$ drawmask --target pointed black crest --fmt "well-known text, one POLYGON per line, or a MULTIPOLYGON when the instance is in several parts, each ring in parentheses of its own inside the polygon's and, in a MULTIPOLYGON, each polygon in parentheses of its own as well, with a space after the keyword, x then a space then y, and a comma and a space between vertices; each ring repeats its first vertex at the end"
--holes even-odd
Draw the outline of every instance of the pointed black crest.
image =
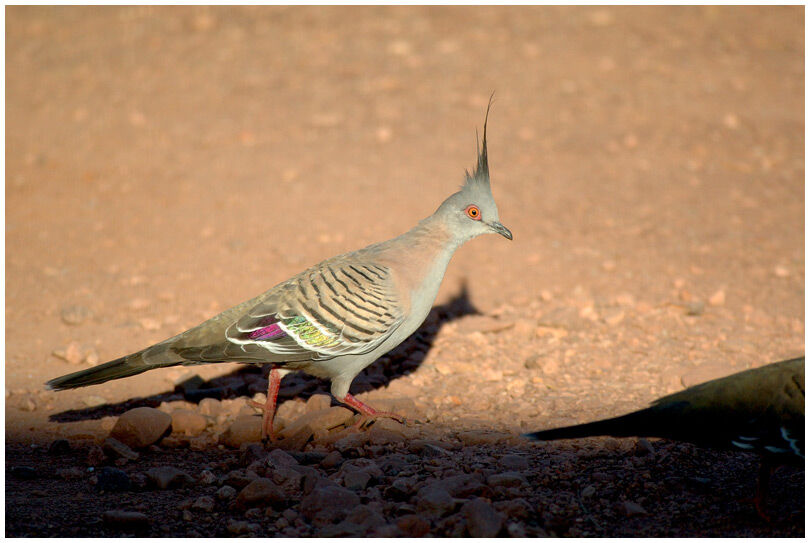
POLYGON ((469 172, 465 171, 466 177, 466 184, 477 183, 482 183, 488 186, 490 181, 488 168, 487 147, 486 135, 488 115, 494 98, 494 91, 489 100, 486 112, 483 130, 483 135, 482 144, 480 149, 478 143, 478 133, 476 129, 476 145, 478 157, 476 169, 471 176, 469 172))

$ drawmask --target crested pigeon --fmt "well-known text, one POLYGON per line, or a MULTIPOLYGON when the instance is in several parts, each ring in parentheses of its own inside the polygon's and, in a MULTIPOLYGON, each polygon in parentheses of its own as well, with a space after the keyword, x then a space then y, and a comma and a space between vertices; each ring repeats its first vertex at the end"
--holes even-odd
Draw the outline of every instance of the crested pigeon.
POLYGON ((588 423, 525 434, 531 439, 544 441, 606 435, 617 437, 642 436, 658 437, 691 442, 700 446, 756 452, 762 456, 756 496, 753 500, 761 516, 767 518, 762 509, 770 474, 774 465, 803 463, 805 430, 804 419, 804 356, 744 371, 697 385, 654 401, 650 407, 621 416, 588 423))
POLYGON ((463 186, 443 202, 434 213, 400 236, 359 250, 324 260, 260 295, 223 312, 187 331, 140 351, 92 368, 53 379, 45 384, 51 389, 58 390, 86 386, 135 375, 155 368, 227 361, 270 365, 267 399, 263 407, 262 436, 273 438, 273 420, 281 377, 289 371, 299 370, 314 376, 331 380, 331 393, 336 399, 360 413, 358 424, 372 418, 388 417, 403 421, 397 414, 375 410, 349 394, 350 385, 359 372, 409 337, 423 323, 436 297, 447 266, 454 252, 464 243, 482 234, 497 233, 511 240, 513 235, 499 220, 498 210, 491 192, 487 153, 486 128, 491 99, 485 117, 482 142, 473 174, 466 172, 463 186))

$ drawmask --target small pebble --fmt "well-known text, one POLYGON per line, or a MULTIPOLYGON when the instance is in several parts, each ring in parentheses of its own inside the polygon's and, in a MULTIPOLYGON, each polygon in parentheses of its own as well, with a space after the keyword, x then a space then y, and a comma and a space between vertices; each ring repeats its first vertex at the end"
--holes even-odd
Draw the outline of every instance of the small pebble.
POLYGON ((72 341, 63 349, 54 350, 52 354, 55 356, 64 360, 71 364, 80 364, 83 359, 82 351, 80 346, 76 341, 72 341))
POLYGON ((49 445, 48 452, 49 455, 61 455, 67 453, 71 451, 70 443, 65 439, 56 439, 49 445))
POLYGON ((320 462, 320 466, 325 469, 331 469, 340 466, 344 461, 344 459, 340 452, 336 450, 329 452, 329 454, 320 462))
POLYGON ((254 506, 260 504, 270 505, 283 503, 286 499, 286 496, 282 487, 281 487, 271 480, 264 478, 259 478, 254 480, 244 487, 237 497, 236 502, 240 507, 254 506))
POLYGON ((261 417, 250 415, 243 415, 236 418, 223 435, 220 442, 229 447, 238 448, 244 443, 256 443, 261 441, 261 426, 262 422, 261 417))
POLYGON ((73 325, 77 325, 81 324, 92 317, 92 311, 84 306, 78 305, 65 306, 61 311, 61 318, 66 324, 73 325))
POLYGON ((192 410, 188 409, 175 409, 171 414, 171 419, 172 431, 176 433, 183 434, 187 436, 196 436, 200 434, 206 429, 207 423, 207 419, 203 416, 192 410))
POLYGON ((721 289, 715 292, 715 293, 711 295, 708 301, 710 305, 715 306, 721 306, 725 303, 726 297, 725 290, 721 289))
POLYGON ((307 495, 303 498, 300 504, 300 513, 315 525, 320 525, 342 521, 360 502, 358 495, 351 491, 333 484, 327 484, 323 486, 317 486, 307 495))
POLYGON ((87 407, 91 408, 100 406, 108 403, 107 399, 101 396, 97 395, 89 395, 82 398, 82 403, 87 407))
POLYGON ((528 460, 522 456, 511 454, 506 454, 500 460, 500 464, 506 471, 523 471, 528 470, 529 466, 528 460))
POLYGON ((500 514, 493 508, 489 502, 481 498, 474 498, 463 505, 461 512, 466 517, 467 523, 467 529, 471 537, 480 538, 491 538, 497 536, 501 529, 503 523, 503 519, 500 514))
POLYGON ((103 451, 110 454, 115 457, 128 459, 129 460, 136 460, 139 458, 139 454, 126 445, 115 438, 109 437, 104 442, 102 446, 103 451))
POLYGON ((203 470, 199 475, 197 480, 198 484, 206 486, 214 484, 217 480, 216 475, 210 470, 203 470))
POLYGON ((200 510, 206 512, 212 512, 215 507, 215 502, 213 497, 209 496, 201 496, 192 504, 191 508, 196 510, 200 510))
POLYGON ((147 470, 146 475, 148 480, 157 488, 163 490, 171 488, 180 488, 191 484, 195 481, 189 474, 184 471, 172 466, 159 466, 147 470))
POLYGON ((623 504, 623 510, 625 515, 629 517, 636 516, 645 515, 649 514, 648 513, 645 508, 638 504, 634 502, 629 501, 625 501, 623 504))
POLYGON ((692 300, 686 304, 686 314, 690 316, 697 316, 702 315, 705 309, 705 305, 703 301, 697 300, 692 300))
POLYGON ((217 499, 224 501, 228 501, 235 497, 237 493, 236 489, 228 485, 224 485, 217 490, 216 495, 217 499))
POLYGON ((235 535, 241 535, 258 532, 260 529, 260 525, 255 523, 249 523, 246 521, 230 520, 227 525, 227 531, 235 535))
POLYGON ((130 447, 139 448, 147 447, 157 442, 167 433, 171 425, 171 416, 156 409, 148 407, 139 407, 127 411, 121 415, 113 428, 110 435, 130 447))

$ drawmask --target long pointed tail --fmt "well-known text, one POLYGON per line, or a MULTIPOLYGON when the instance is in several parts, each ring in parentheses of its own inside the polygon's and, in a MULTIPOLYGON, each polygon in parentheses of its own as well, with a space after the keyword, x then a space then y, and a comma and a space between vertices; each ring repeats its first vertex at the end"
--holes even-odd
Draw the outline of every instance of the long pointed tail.
POLYGON ((95 367, 79 371, 50 380, 46 384, 47 388, 53 390, 60 390, 74 388, 103 383, 110 380, 117 379, 139 374, 155 367, 144 363, 140 356, 135 357, 138 361, 132 360, 133 355, 129 355, 95 367))
POLYGON ((561 439, 568 439, 606 435, 617 437, 642 436, 654 436, 659 435, 661 429, 656 427, 656 411, 650 408, 617 417, 583 424, 524 434, 524 436, 534 440, 542 440, 547 441, 561 439))
POLYGON ((61 390, 86 386, 103 383, 107 381, 136 375, 155 368, 174 366, 189 362, 170 350, 171 340, 167 340, 143 350, 94 367, 76 372, 53 379, 46 383, 47 388, 53 390, 61 390))

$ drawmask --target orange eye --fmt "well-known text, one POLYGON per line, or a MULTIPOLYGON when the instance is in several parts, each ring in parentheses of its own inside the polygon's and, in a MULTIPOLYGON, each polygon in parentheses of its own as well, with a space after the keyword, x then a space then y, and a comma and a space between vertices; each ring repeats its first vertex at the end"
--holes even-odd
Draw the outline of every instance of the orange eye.
POLYGON ((471 219, 476 220, 481 220, 481 213, 478 207, 474 205, 470 205, 465 209, 466 213, 471 219))

